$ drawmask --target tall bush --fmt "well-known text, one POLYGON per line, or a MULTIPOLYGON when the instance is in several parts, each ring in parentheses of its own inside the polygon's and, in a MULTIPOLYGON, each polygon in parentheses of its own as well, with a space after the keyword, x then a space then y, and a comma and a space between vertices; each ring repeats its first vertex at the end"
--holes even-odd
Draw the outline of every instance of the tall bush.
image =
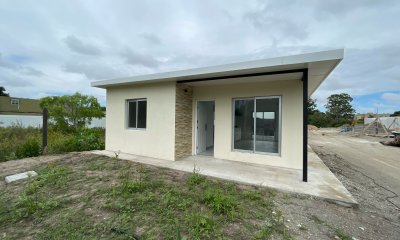
POLYGON ((89 124, 90 124, 93 118, 101 118, 105 116, 103 110, 95 97, 81 94, 77 92, 73 95, 55 96, 47 97, 40 99, 40 104, 41 108, 47 108, 49 112, 49 116, 51 121, 55 128, 60 130, 64 132, 75 132, 79 129, 84 128, 89 124))
POLYGON ((27 140, 21 145, 16 148, 15 154, 17 158, 22 158, 39 156, 41 151, 41 147, 38 140, 34 138, 31 138, 27 140))

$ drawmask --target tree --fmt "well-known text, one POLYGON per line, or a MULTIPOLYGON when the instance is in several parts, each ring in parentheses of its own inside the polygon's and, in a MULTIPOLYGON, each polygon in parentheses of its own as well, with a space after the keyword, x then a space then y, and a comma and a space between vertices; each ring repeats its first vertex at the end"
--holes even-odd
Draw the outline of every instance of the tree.
POLYGON ((400 116, 400 111, 395 111, 394 113, 389 116, 392 117, 400 116))
POLYGON ((308 113, 309 115, 313 114, 318 111, 316 103, 316 99, 309 98, 308 101, 308 113))
POLYGON ((330 123, 325 113, 323 112, 318 111, 314 113, 310 115, 309 114, 308 123, 315 126, 319 128, 324 127, 328 127, 330 123))
POLYGON ((57 128, 63 131, 76 131, 80 128, 84 128, 86 125, 90 124, 93 118, 99 118, 104 117, 104 113, 101 108, 100 104, 98 103, 97 99, 92 96, 83 95, 77 92, 73 95, 55 96, 47 97, 40 99, 40 108, 47 108, 49 112, 49 117, 55 126, 57 128))
POLYGON ((6 91, 4 87, 2 86, 0 86, 0 96, 9 96, 9 94, 4 91, 6 91))
POLYGON ((351 103, 353 99, 349 94, 345 93, 340 93, 342 94, 332 94, 332 95, 328 97, 328 101, 326 105, 325 106, 327 110, 326 113, 328 118, 331 122, 332 127, 333 126, 339 126, 348 123, 349 125, 352 121, 354 116, 355 111, 352 106, 351 103))

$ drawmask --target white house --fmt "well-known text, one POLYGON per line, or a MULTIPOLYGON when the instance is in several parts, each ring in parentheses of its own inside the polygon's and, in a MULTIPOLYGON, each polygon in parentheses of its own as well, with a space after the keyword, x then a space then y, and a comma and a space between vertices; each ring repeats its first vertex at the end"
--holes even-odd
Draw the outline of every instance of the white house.
POLYGON ((107 89, 106 136, 106 150, 116 151, 174 161, 193 155, 209 155, 215 158, 303 170, 303 181, 307 181, 307 99, 343 59, 344 50, 340 49, 230 64, 217 66, 99 81, 92 82, 92 86, 107 89))

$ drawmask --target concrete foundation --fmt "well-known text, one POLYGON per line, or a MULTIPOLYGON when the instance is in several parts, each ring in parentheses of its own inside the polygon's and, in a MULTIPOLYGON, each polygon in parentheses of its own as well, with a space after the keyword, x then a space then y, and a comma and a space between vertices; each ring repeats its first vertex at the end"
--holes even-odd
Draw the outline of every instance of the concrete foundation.
MULTIPOLYGON (((218 159, 207 156, 191 156, 178 161, 169 161, 121 153, 119 158, 136 162, 188 172, 193 172, 194 167, 200 170, 200 174, 241 183, 267 187, 283 191, 310 195, 330 201, 348 207, 359 205, 349 192, 315 153, 309 147, 308 151, 309 165, 309 182, 302 182, 302 171, 300 170, 254 164, 218 159)), ((92 153, 114 157, 114 153, 109 151, 93 151, 92 153)))

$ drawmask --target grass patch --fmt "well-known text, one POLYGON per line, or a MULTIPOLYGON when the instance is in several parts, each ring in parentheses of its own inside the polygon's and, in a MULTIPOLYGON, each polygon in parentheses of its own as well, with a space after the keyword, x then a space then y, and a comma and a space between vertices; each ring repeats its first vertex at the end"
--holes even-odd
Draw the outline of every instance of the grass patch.
POLYGON ((234 218, 238 216, 239 214, 238 210, 239 206, 239 204, 235 197, 231 195, 225 193, 221 190, 212 188, 208 188, 204 193, 204 201, 207 205, 214 213, 219 214, 223 214, 229 216, 230 218, 234 218))
POLYGON ((0 220, 0 225, 4 225, 6 221, 15 222, 19 221, 25 218, 30 218, 39 219, 61 207, 66 200, 58 195, 63 191, 67 191, 68 187, 69 175, 71 174, 71 170, 65 166, 47 165, 38 169, 37 168, 38 177, 31 179, 27 182, 22 190, 18 195, 5 191, 4 191, 0 200, 1 205, 0 210, 1 215, 0 220))
POLYGON ((213 219, 211 214, 198 213, 194 213, 189 216, 188 224, 190 228, 190 232, 194 239, 210 238, 215 235, 214 234, 217 228, 217 224, 215 220, 213 219))
POLYGON ((16 205, 16 217, 15 221, 20 220, 18 219, 29 217, 35 215, 43 215, 49 212, 58 208, 62 204, 63 200, 56 197, 56 194, 51 194, 52 191, 61 189, 66 190, 69 178, 68 177, 71 171, 68 167, 64 166, 54 166, 50 164, 38 170, 38 177, 30 181, 25 188, 24 192, 20 196, 16 205))
POLYGON ((187 174, 117 159, 85 154, 75 154, 72 159, 62 159, 52 164, 46 164, 34 169, 40 175, 29 181, 0 188, 0 228, 11 238, 55 239, 59 238, 70 239, 226 239, 241 239, 286 238, 288 234, 281 215, 277 216, 272 212, 279 212, 273 201, 275 194, 267 189, 251 187, 205 177, 196 172, 187 174))
POLYGON ((198 173, 195 173, 195 172, 190 175, 189 176, 187 179, 187 184, 192 187, 200 184, 204 182, 206 178, 198 173))
POLYGON ((335 232, 336 236, 337 236, 342 240, 352 240, 352 237, 350 236, 342 230, 340 229, 336 229, 335 232))
MULTIPOLYGON (((59 218, 55 220, 56 224, 53 222, 46 223, 43 227, 42 231, 37 234, 37 239, 92 239, 101 238, 102 234, 108 230, 105 224, 101 223, 96 223, 90 219, 91 218, 80 211, 68 211, 62 214, 61 214, 59 218)), ((111 235, 113 235, 110 230, 111 235)))
POLYGON ((244 191, 242 194, 243 198, 248 199, 254 201, 258 201, 262 199, 262 194, 261 196, 260 192, 256 191, 244 191))

